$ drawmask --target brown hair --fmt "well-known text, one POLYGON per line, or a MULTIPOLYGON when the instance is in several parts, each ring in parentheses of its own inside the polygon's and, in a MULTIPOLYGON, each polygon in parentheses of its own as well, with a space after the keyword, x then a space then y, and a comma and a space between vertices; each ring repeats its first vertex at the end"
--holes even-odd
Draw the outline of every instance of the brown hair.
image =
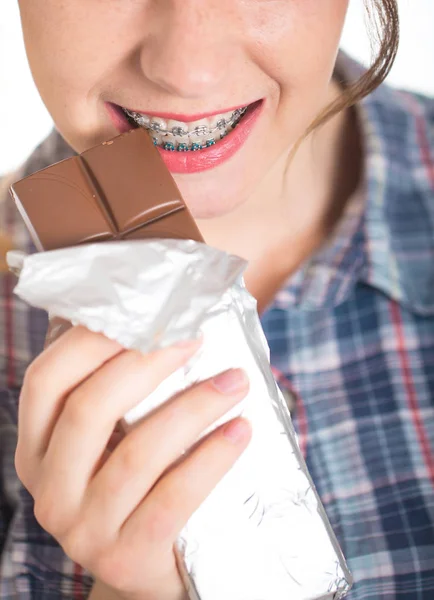
POLYGON ((371 40, 372 51, 378 48, 376 56, 370 68, 355 82, 344 88, 341 95, 331 104, 323 110, 309 127, 304 138, 341 111, 352 106, 368 95, 382 83, 387 76, 394 62, 397 53, 399 42, 399 18, 397 0, 364 0, 365 9, 367 14, 367 22, 371 40))

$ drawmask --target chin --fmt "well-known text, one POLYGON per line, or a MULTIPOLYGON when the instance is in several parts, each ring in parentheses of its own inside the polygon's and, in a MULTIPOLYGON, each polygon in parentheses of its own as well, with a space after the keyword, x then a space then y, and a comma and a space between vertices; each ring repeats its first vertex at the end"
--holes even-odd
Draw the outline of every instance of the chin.
POLYGON ((202 178, 202 182, 198 184, 188 181, 188 177, 173 176, 189 209, 195 219, 215 219, 230 214, 247 201, 248 194, 240 179, 238 186, 236 181, 231 181, 229 185, 220 184, 218 176, 214 178, 210 172, 207 178, 202 178))

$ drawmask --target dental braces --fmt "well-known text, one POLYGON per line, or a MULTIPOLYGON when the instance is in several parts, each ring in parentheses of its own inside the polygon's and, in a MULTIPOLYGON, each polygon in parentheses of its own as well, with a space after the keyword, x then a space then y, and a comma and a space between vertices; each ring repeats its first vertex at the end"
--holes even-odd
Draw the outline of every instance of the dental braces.
POLYGON ((247 106, 240 109, 236 109, 228 120, 222 118, 217 122, 215 127, 211 128, 204 126, 197 126, 194 130, 190 131, 178 126, 174 127, 170 130, 153 121, 146 123, 145 118, 141 115, 125 108, 124 111, 129 118, 133 120, 136 124, 162 136, 171 135, 175 137, 205 136, 212 135, 218 131, 224 132, 227 127, 236 125, 247 110, 247 106))
MULTIPOLYGON (((196 142, 192 142, 190 148, 187 143, 181 143, 180 141, 176 147, 174 142, 160 141, 154 137, 153 142, 155 146, 160 147, 167 151, 178 152, 187 152, 196 151, 211 147, 217 143, 213 138, 207 140, 203 143, 196 142)), ((226 136, 221 135, 221 140, 226 136)))

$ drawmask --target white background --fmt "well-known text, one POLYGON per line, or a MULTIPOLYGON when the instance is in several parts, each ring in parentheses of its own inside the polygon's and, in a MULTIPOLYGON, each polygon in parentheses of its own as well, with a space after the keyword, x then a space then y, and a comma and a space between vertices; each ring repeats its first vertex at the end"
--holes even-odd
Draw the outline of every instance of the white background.
MULTIPOLYGON (((0 0, 0 112, 2 119, 0 138, 0 175, 18 166, 48 132, 51 126, 51 121, 37 94, 27 66, 20 30, 16 0, 0 0)), ((391 84, 434 95, 434 0, 399 0, 401 15, 402 40, 398 58, 389 80, 391 84)), ((343 48, 358 59, 366 63, 370 60, 370 49, 364 25, 362 6, 362 0, 350 0, 350 9, 342 43, 343 48)))

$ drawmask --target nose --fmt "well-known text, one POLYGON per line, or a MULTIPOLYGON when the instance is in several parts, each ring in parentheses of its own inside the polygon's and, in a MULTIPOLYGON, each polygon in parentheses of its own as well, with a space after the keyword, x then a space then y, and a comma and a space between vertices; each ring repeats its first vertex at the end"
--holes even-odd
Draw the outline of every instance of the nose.
POLYGON ((209 95, 222 86, 227 75, 234 49, 231 23, 224 11, 225 0, 157 0, 154 4, 149 32, 143 41, 140 60, 142 72, 148 80, 169 94, 192 99, 209 95))

